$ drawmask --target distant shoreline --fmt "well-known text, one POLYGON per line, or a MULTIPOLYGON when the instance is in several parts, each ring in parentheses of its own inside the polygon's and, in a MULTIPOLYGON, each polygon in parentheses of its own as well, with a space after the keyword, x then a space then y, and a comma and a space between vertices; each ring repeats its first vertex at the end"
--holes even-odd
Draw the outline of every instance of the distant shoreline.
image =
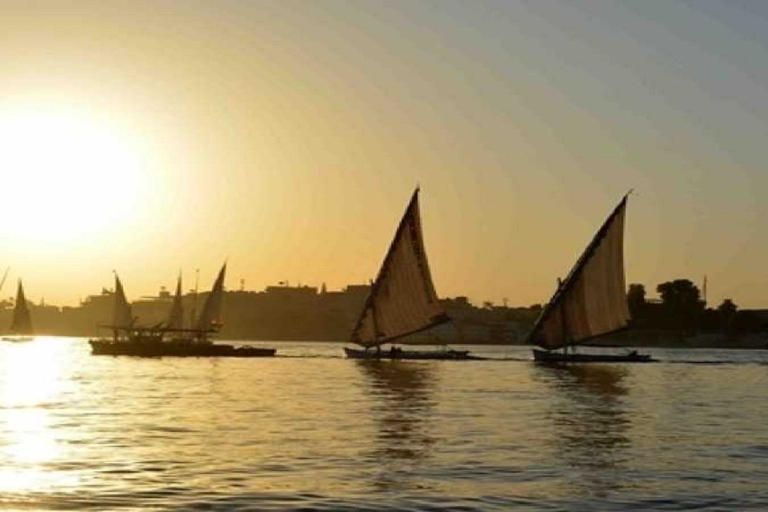
MULTIPOLYGON (((763 349, 768 349, 768 335, 754 334, 739 336, 728 336, 717 333, 703 333, 696 335, 684 335, 676 332, 660 331, 644 331, 628 331, 607 337, 588 344, 592 346, 617 347, 633 347, 691 349, 742 349, 746 350, 763 349)), ((299 342, 316 343, 327 343, 350 344, 348 340, 289 339, 249 339, 240 341, 278 343, 295 343, 299 342)), ((534 346, 521 342, 502 343, 486 341, 445 342, 445 345, 480 346, 534 346)), ((429 345, 425 343, 412 344, 401 344, 409 346, 429 345)), ((431 346, 440 346, 443 344, 434 344, 431 346)))
MULTIPOLYGON (((662 331, 640 331, 626 331, 590 342, 588 346, 603 347, 632 347, 690 349, 768 349, 768 334, 749 334, 738 336, 729 336, 718 333, 702 333, 695 335, 686 335, 674 332, 662 331)), ((292 339, 229 337, 221 337, 214 340, 222 342, 229 341, 279 343, 321 343, 352 344, 348 339, 292 339)), ((394 343, 398 345, 415 346, 419 345, 430 346, 454 345, 473 346, 534 346, 521 342, 513 342, 502 343, 495 341, 464 341, 429 344, 425 343, 394 343)), ((36 333, 37 336, 88 338, 95 336, 49 333, 36 333)))

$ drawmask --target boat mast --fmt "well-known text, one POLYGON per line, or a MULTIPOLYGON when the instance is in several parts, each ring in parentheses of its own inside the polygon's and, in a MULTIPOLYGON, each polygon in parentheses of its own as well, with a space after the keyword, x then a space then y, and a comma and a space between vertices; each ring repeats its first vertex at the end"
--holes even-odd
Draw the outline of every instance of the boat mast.
POLYGON ((195 327, 196 305, 198 293, 199 277, 199 267, 195 271, 195 285, 193 293, 193 302, 191 310, 190 324, 190 328, 194 329, 195 327))
POLYGON ((373 338, 374 344, 376 348, 377 354, 381 350, 378 341, 379 334, 378 329, 378 325, 375 304, 375 302, 371 302, 371 310, 373 329, 374 333, 373 334, 373 338))
POLYGON ((6 281, 10 268, 10 266, 7 266, 5 270, 3 276, 1 281, 0 279, 0 291, 1 291, 6 281))
MULTIPOLYGON (((566 303, 564 300, 561 307, 561 323, 562 335, 564 343, 563 348, 563 353, 567 355, 569 346, 568 339, 568 325, 566 316, 567 312, 566 307, 566 303)), ((558 278, 558 289, 562 288, 563 282, 561 278, 558 278)))

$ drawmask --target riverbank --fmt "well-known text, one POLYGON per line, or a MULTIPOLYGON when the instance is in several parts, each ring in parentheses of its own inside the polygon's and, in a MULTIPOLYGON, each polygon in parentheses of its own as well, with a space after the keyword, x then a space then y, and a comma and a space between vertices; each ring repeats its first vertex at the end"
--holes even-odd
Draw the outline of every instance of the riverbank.
POLYGON ((729 335, 721 333, 702 333, 691 335, 672 331, 654 330, 628 330, 597 340, 591 344, 609 346, 656 347, 684 348, 743 349, 759 349, 768 348, 768 333, 751 333, 743 335, 729 335))

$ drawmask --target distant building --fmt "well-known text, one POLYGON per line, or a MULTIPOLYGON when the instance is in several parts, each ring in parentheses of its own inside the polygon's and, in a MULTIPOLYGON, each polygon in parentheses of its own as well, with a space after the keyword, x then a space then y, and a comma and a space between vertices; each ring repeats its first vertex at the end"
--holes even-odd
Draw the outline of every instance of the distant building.
MULTIPOLYGON (((324 340, 347 341, 371 290, 371 284, 351 284, 338 291, 328 291, 326 286, 316 287, 304 285, 290 286, 286 283, 267 287, 262 291, 226 291, 223 302, 223 327, 219 335, 221 339, 302 340, 324 340)), ((474 343, 506 343, 519 339, 519 333, 525 331, 533 315, 528 308, 513 309, 504 307, 480 308, 473 306, 466 296, 439 299, 453 321, 417 335, 418 341, 441 344, 474 343)), ((33 314, 37 332, 56 335, 92 336, 98 334, 98 326, 108 325, 111 321, 114 291, 103 287, 100 294, 91 295, 82 300, 78 307, 34 307, 33 314)), ((173 296, 166 288, 161 288, 156 296, 144 296, 132 303, 132 311, 138 325, 149 326, 160 324, 167 319, 173 296)), ((194 319, 200 312, 209 293, 190 292, 182 297, 186 325, 193 325, 194 319)), ((12 301, 0 302, 0 325, 10 322, 12 301)))

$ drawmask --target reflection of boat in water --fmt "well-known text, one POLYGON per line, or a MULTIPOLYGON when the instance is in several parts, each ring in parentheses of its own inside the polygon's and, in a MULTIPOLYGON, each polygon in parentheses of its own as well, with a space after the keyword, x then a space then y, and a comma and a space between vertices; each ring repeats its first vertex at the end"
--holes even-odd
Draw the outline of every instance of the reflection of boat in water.
POLYGON ((385 398, 392 406, 399 405, 403 408, 417 412, 428 400, 428 396, 434 385, 433 365, 413 363, 392 364, 371 360, 361 360, 356 363, 365 376, 369 379, 371 386, 371 391, 375 396, 385 398))
POLYGON ((11 335, 5 336, 1 339, 5 341, 20 342, 30 341, 34 339, 34 331, 29 310, 21 280, 19 278, 12 320, 10 328, 11 335))
POLYGON ((566 484, 565 493, 603 497, 614 491, 619 490, 630 484, 617 476, 627 464, 631 463, 630 453, 632 442, 629 432, 631 424, 624 400, 629 391, 624 381, 629 372, 627 366, 594 364, 590 365, 539 365, 536 369, 537 380, 544 380, 551 388, 547 405, 547 414, 554 428, 551 439, 553 449, 562 472, 572 476, 566 484))
POLYGON ((596 338, 625 329, 630 318, 626 295, 623 248, 624 223, 627 199, 626 195, 598 231, 564 281, 560 283, 553 297, 541 313, 527 340, 538 345, 546 350, 534 350, 534 360, 544 362, 652 362, 651 356, 632 351, 625 354, 605 353, 576 353, 576 347, 596 338), (562 348, 562 352, 553 351, 562 348))
POLYGON ((223 295, 223 284, 226 268, 226 263, 220 271, 212 290, 207 298, 196 327, 188 329, 183 328, 183 312, 181 308, 181 285, 180 277, 168 321, 152 327, 137 327, 119 278, 116 274, 112 324, 105 327, 112 330, 113 337, 89 340, 94 355, 119 355, 143 357, 267 357, 275 355, 276 349, 253 347, 237 347, 226 344, 215 344, 208 337, 217 332, 222 324, 219 320, 223 295))
POLYGON ((624 354, 615 354, 577 353, 573 352, 568 354, 534 350, 535 361, 548 363, 587 362, 601 362, 605 363, 616 362, 650 362, 654 361, 649 354, 640 354, 635 350, 631 350, 624 354))
POLYGON ((376 476, 375 485, 379 490, 398 491, 423 485, 422 479, 412 478, 412 470, 429 457, 436 441, 432 435, 429 420, 432 416, 431 412, 434 407, 433 394, 436 383, 434 365, 408 362, 385 362, 373 360, 359 360, 355 362, 370 385, 363 388, 370 397, 377 431, 373 439, 373 457, 381 464, 376 476))
POLYGON ((390 344, 405 337, 434 327, 451 320, 438 300, 432 280, 423 241, 418 200, 419 188, 414 192, 397 230, 351 336, 351 341, 361 346, 364 350, 345 348, 346 357, 358 359, 383 359, 456 360, 477 359, 464 350, 452 350, 445 347, 441 350, 407 350, 394 346, 387 350, 380 349, 383 344, 390 344))
POLYGON ((588 366, 576 365, 568 365, 556 367, 543 366, 542 369, 550 375, 559 391, 574 392, 581 394, 585 391, 592 396, 613 399, 626 395, 628 391, 623 382, 627 374, 627 369, 617 365, 592 365, 588 366))
POLYGON ((379 359, 408 360, 479 360, 484 358, 471 355, 468 350, 456 350, 445 347, 435 350, 404 350, 399 347, 392 347, 387 350, 358 350, 349 348, 345 348, 345 352, 348 357, 356 359, 370 359, 374 360, 379 359))

